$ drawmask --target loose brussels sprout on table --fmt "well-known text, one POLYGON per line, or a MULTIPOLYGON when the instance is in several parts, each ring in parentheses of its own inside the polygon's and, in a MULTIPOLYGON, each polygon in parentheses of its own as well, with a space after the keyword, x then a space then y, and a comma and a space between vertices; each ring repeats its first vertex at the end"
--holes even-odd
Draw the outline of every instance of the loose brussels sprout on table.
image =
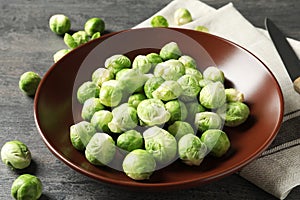
POLYGON ((22 142, 17 140, 13 140, 13 141, 6 142, 1 149, 1 158, 4 164, 5 164, 13 169, 23 169, 29 166, 31 162, 31 153, 27 146, 22 142))
POLYGON ((91 18, 85 22, 84 29, 86 33, 90 36, 93 36, 96 32, 100 33, 100 34, 104 32, 105 28, 105 23, 102 18, 98 18, 94 17, 96 18, 91 18))
POLYGON ((23 73, 20 78, 19 83, 19 87, 21 91, 25 94, 29 96, 34 96, 40 82, 41 80, 41 78, 37 73, 30 71, 23 73))
POLYGON ((57 60, 59 60, 71 51, 70 49, 62 49, 58 51, 53 55, 53 59, 55 63, 59 61, 57 60))
POLYGON ((207 27, 203 26, 196 26, 194 29, 194 30, 204 32, 209 33, 209 29, 207 27))
POLYGON ((225 88, 224 82, 225 78, 223 71, 211 65, 202 72, 197 68, 196 60, 187 55, 183 55, 177 43, 170 42, 162 46, 160 53, 149 53, 145 55, 138 55, 130 59, 126 55, 118 54, 110 56, 105 60, 104 67, 96 69, 91 76, 92 81, 87 81, 80 85, 77 91, 77 99, 82 105, 82 122, 70 126, 70 137, 73 147, 85 152, 86 159, 92 164, 97 166, 108 165, 113 168, 123 170, 128 177, 135 180, 149 179, 153 172, 170 164, 179 158, 185 164, 198 166, 207 155, 218 157, 224 156, 230 147, 230 140, 226 133, 222 130, 223 126, 234 127, 243 124, 250 114, 250 109, 244 102, 244 95, 234 88, 225 88), (122 163, 122 169, 118 165, 122 163))
POLYGON ((65 33, 64 37, 64 41, 67 46, 72 49, 73 49, 89 41, 89 37, 85 31, 78 31, 71 35, 67 33, 65 33))
POLYGON ((49 24, 51 31, 59 35, 62 35, 66 33, 70 30, 71 26, 71 22, 69 18, 66 16, 62 14, 58 14, 51 16, 49 20, 49 24))
POLYGON ((174 15, 174 19, 177 25, 183 25, 192 21, 193 20, 191 14, 188 9, 184 8, 179 8, 175 11, 174 15))
POLYGON ((22 174, 24 175, 20 175, 13 183, 11 187, 11 194, 14 199, 19 200, 36 200, 40 198, 42 194, 42 184, 41 180, 37 177, 33 175, 27 174, 22 174))
POLYGON ((152 27, 168 27, 169 25, 169 24, 166 18, 160 15, 156 15, 158 16, 154 16, 151 20, 151 22, 150 22, 152 27))

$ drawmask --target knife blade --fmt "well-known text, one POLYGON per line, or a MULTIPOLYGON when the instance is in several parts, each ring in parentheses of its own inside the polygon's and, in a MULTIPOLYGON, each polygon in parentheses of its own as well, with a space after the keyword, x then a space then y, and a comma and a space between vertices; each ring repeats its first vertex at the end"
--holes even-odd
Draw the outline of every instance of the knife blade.
POLYGON ((287 40, 286 37, 278 27, 268 18, 266 18, 265 21, 265 26, 276 49, 280 56, 282 61, 285 66, 290 77, 293 82, 294 87, 295 91, 299 93, 300 95, 300 63, 299 59, 287 40))

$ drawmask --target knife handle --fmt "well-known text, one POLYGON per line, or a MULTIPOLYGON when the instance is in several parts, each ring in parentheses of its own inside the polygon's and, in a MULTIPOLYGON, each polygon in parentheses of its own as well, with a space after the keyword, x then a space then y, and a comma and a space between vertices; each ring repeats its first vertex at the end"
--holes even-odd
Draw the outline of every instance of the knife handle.
POLYGON ((293 84, 294 88, 295 91, 300 94, 300 77, 299 77, 295 80, 294 80, 293 84))

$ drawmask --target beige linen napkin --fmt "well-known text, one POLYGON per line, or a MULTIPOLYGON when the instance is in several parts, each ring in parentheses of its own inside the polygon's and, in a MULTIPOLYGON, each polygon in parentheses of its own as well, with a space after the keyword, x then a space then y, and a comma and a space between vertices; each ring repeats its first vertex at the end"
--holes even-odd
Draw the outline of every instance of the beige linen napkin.
MULTIPOLYGON (((207 27, 210 33, 224 38, 234 42, 244 47, 254 54, 266 64, 272 72, 278 81, 284 96, 284 118, 282 126, 275 140, 269 148, 260 157, 243 168, 238 174, 279 199, 284 199, 294 187, 300 185, 300 136, 298 131, 300 130, 300 96, 293 89, 293 85, 281 60, 273 44, 269 38, 268 34, 265 30, 256 28, 239 13, 234 7, 232 3, 227 4, 219 9, 215 9, 208 5, 196 0, 174 0, 168 4, 165 8, 156 13, 148 19, 133 28, 150 27, 150 22, 153 16, 158 15, 162 15, 167 18, 170 27, 179 27, 174 23, 173 16, 174 11, 178 8, 186 8, 192 13, 193 21, 180 27, 183 28, 193 29, 199 25, 207 27)), ((298 56, 300 57, 300 42, 292 39, 288 39, 298 56)))

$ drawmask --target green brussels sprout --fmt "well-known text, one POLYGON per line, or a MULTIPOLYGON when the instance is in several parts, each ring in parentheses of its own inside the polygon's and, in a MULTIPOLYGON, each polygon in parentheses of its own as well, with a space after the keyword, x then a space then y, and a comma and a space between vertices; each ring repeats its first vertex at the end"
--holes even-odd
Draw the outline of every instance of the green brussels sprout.
POLYGON ((230 141, 227 135, 224 131, 217 129, 209 129, 203 133, 201 137, 201 141, 207 146, 210 156, 211 155, 215 157, 220 157, 222 156, 229 150, 230 146, 230 141))
POLYGON ((59 61, 57 60, 59 60, 71 51, 70 49, 62 49, 58 51, 53 55, 53 59, 55 63, 59 61))
POLYGON ((105 60, 105 68, 107 68, 113 72, 115 74, 122 69, 126 68, 130 68, 131 66, 131 62, 129 58, 127 56, 118 54, 110 57, 105 60))
POLYGON ((173 60, 168 60, 164 62, 157 64, 154 70, 154 76, 163 78, 166 80, 177 80, 182 76, 185 74, 185 68, 184 66, 180 61, 171 59, 173 60))
POLYGON ((211 83, 202 88, 201 92, 200 90, 199 100, 201 104, 202 105, 207 108, 211 109, 215 109, 221 107, 225 104, 226 100, 225 90, 224 85, 220 82, 214 82, 212 83, 211 83))
POLYGON ((96 133, 91 139, 87 146, 86 145, 85 155, 86 159, 91 163, 98 166, 108 165, 113 159, 115 155, 116 151, 116 147, 113 138, 109 135, 105 133, 96 133))
POLYGON ((183 25, 188 23, 192 21, 193 21, 191 14, 186 8, 178 8, 174 13, 174 20, 177 25, 183 25))
POLYGON ((67 46, 72 49, 73 49, 89 41, 89 38, 86 32, 84 31, 77 31, 79 32, 75 32, 72 36, 70 34, 66 33, 64 37, 64 41, 67 46))
POLYGON ((237 101, 242 102, 244 101, 244 94, 237 90, 238 89, 232 88, 227 88, 225 89, 226 101, 229 102, 233 102, 237 101))
POLYGON ((129 93, 130 94, 137 91, 139 88, 143 87, 143 86, 148 79, 148 77, 144 74, 138 70, 134 69, 121 69, 116 75, 116 80, 118 80, 123 87, 123 89, 129 93))
POLYGON ((178 60, 183 63, 183 65, 186 67, 184 68, 188 68, 197 69, 197 65, 195 60, 191 56, 185 55, 184 55, 180 57, 179 58, 178 60))
POLYGON ((158 55, 160 54, 154 53, 150 53, 146 55, 146 57, 151 64, 151 68, 153 68, 159 63, 163 62, 162 58, 158 55))
POLYGON ((141 149, 136 149, 127 154, 123 161, 122 166, 124 171, 126 175, 132 179, 137 180, 142 180, 149 179, 155 170, 156 166, 156 164, 155 160, 152 155, 145 150, 141 149))
POLYGON ((71 35, 67 33, 65 33, 64 38, 63 37, 64 42, 70 49, 74 49, 74 48, 78 47, 78 44, 77 44, 72 36, 73 35, 71 35))
POLYGON ((170 43, 165 44, 161 49, 159 53, 160 57, 164 60, 174 59, 178 59, 182 54, 182 53, 177 43, 174 42, 170 42, 170 43))
POLYGON ((31 153, 27 146, 23 143, 17 140, 13 140, 13 141, 6 142, 1 149, 1 158, 4 164, 5 164, 8 166, 13 169, 23 169, 29 166, 31 162, 31 153))
POLYGON ((25 94, 29 96, 34 96, 39 84, 41 80, 41 78, 37 73, 30 71, 23 73, 20 77, 19 83, 19 87, 21 91, 25 94))
POLYGON ((103 33, 105 29, 105 23, 102 18, 98 18, 94 17, 96 18, 91 18, 85 22, 84 29, 87 34, 87 35, 91 36, 96 33, 99 32, 99 33, 103 33))
POLYGON ((204 32, 209 33, 209 29, 207 27, 203 26, 196 26, 194 29, 194 30, 204 32))
POLYGON ((151 77, 153 78, 149 78, 145 83, 144 86, 144 90, 145 94, 147 97, 148 98, 153 98, 152 92, 156 90, 165 80, 161 77, 151 77))
POLYGON ((18 176, 13 183, 11 187, 11 194, 14 199, 19 200, 36 200, 40 198, 42 194, 42 184, 41 180, 37 177, 33 175, 28 174, 24 174, 19 176, 18 176))
POLYGON ((235 127, 245 122, 250 114, 250 110, 248 106, 245 103, 236 101, 238 102, 230 102, 226 104, 225 121, 225 126, 231 127, 235 127))
POLYGON ((82 104, 88 99, 95 97, 95 98, 99 97, 100 89, 94 82, 88 81, 80 85, 77 91, 77 100, 82 104))
POLYGON ((199 80, 199 86, 202 88, 211 83, 213 83, 213 81, 208 79, 203 79, 199 80))
POLYGON ((219 68, 212 66, 211 66, 207 68, 203 71, 203 75, 204 79, 208 79, 214 81, 214 82, 219 81, 224 84, 225 78, 223 71, 222 72, 219 68))
POLYGON ((179 83, 175 81, 171 80, 163 82, 154 92, 153 90, 152 94, 153 98, 158 99, 165 101, 168 101, 176 99, 181 95, 183 91, 179 83))
POLYGON ((200 139, 200 138, 193 134, 189 133, 181 137, 181 138, 178 142, 178 151, 179 157, 185 164, 190 165, 194 165, 199 166, 202 162, 204 158, 207 154, 207 148, 205 144, 200 139))
POLYGON ((144 131, 143 134, 145 146, 146 151, 153 155, 154 158, 157 164, 161 165, 161 167, 167 164, 169 164, 176 159, 177 149, 177 142, 174 136, 167 131, 163 129, 156 126, 153 126, 144 131))
POLYGON ((104 82, 101 87, 99 97, 101 103, 106 106, 110 107, 114 107, 118 105, 121 101, 123 96, 122 86, 121 88, 120 85, 119 81, 115 80, 111 80, 104 82))
POLYGON ((178 100, 171 100, 173 101, 168 101, 165 105, 166 109, 171 115, 169 122, 172 123, 176 121, 183 121, 187 118, 188 112, 187 114, 187 109, 184 103, 178 100))
POLYGON ((99 32, 97 32, 92 35, 90 40, 93 40, 97 38, 101 37, 101 33, 99 32))
POLYGON ((223 125, 223 123, 222 118, 216 113, 208 111, 203 112, 197 113, 196 112, 195 119, 195 124, 197 128, 200 132, 204 132, 209 129, 221 129, 223 125))
POLYGON ((178 142, 179 141, 181 137, 187 134, 194 134, 195 136, 195 132, 193 128, 188 122, 180 121, 175 121, 174 123, 169 126, 168 127, 168 132, 172 134, 175 138, 178 142))
POLYGON ((95 70, 92 75, 92 82, 93 82, 100 87, 102 86, 103 82, 108 81, 114 79, 114 74, 109 70, 105 68, 99 68, 95 70))
POLYGON ((95 112, 105 109, 104 105, 101 102, 99 98, 93 98, 95 97, 88 99, 84 102, 82 109, 81 116, 84 120, 89 121, 90 121, 95 112))
POLYGON ((74 124, 71 126, 70 127, 70 137, 71 143, 75 149, 80 150, 78 151, 83 151, 90 140, 96 132, 96 130, 92 124, 86 121, 81 121, 81 122, 74 124))
POLYGON ((137 69, 141 72, 145 74, 146 73, 148 73, 151 69, 152 65, 148 60, 148 58, 144 55, 139 55, 135 57, 132 63, 132 67, 133 69, 137 69))
POLYGON ((113 116, 111 112, 107 110, 102 110, 95 112, 91 119, 91 123, 96 129, 98 131, 110 132, 110 129, 108 127, 108 123, 112 121, 113 116))
POLYGON ((49 20, 49 24, 51 31, 59 35, 62 35, 66 33, 70 30, 71 26, 71 22, 69 18, 66 16, 62 14, 58 14, 51 16, 49 20))
POLYGON ((197 101, 192 101, 194 102, 190 102, 186 103, 187 113, 188 111, 188 116, 186 121, 187 121, 193 124, 195 120, 195 116, 197 112, 198 113, 206 111, 206 109, 197 101))
POLYGON ((138 93, 131 95, 128 99, 128 104, 133 107, 136 108, 137 108, 137 107, 141 101, 145 100, 146 98, 146 96, 142 93, 138 93))
POLYGON ((150 22, 152 27, 167 27, 169 26, 168 22, 166 18, 160 15, 156 15, 158 16, 154 16, 151 20, 151 22, 150 22))
POLYGON ((133 129, 136 127, 138 123, 138 119, 137 112, 135 108, 130 106, 129 105, 128 103, 124 103, 114 108, 112 111, 113 118, 112 121, 108 123, 108 126, 111 132, 116 133, 121 133, 128 130, 133 129))
POLYGON ((165 105, 161 100, 157 99, 146 99, 141 102, 140 103, 137 108, 137 113, 139 118, 143 123, 144 124, 150 126, 156 125, 160 125, 165 123, 170 120, 171 114, 166 110, 165 105))
POLYGON ((143 138, 141 133, 135 130, 130 130, 128 131, 127 131, 118 136, 117 141, 117 146, 126 151, 132 151, 136 149, 142 149, 143 147, 143 138))
POLYGON ((180 85, 183 91, 180 97, 180 99, 186 102, 189 101, 194 101, 196 100, 199 93, 201 89, 197 80, 194 75, 185 75, 183 76, 176 81, 180 84, 180 85))
POLYGON ((186 67, 185 69, 185 73, 186 75, 190 75, 194 76, 197 80, 199 82, 203 79, 203 75, 202 74, 199 70, 192 68, 186 67))

